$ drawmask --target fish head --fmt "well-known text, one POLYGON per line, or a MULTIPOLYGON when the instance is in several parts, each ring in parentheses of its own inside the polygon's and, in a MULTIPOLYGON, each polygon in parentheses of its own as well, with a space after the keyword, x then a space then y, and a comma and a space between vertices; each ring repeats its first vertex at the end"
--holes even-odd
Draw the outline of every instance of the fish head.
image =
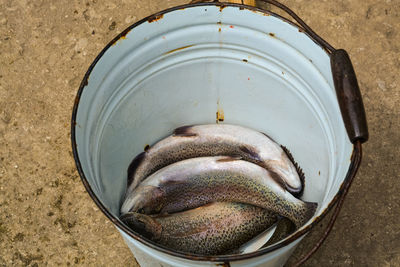
POLYGON ((297 169, 293 163, 289 160, 282 159, 278 160, 271 160, 267 162, 266 170, 270 171, 272 178, 278 183, 286 190, 294 194, 298 194, 302 192, 303 186, 303 182, 299 174, 297 169))
POLYGON ((162 230, 162 226, 154 219, 150 216, 138 213, 133 212, 129 212, 124 214, 120 217, 121 221, 131 228, 134 231, 148 238, 155 240, 159 239, 161 235, 162 230))
POLYGON ((122 214, 130 212, 135 212, 145 214, 155 214, 160 212, 163 207, 165 202, 164 199, 165 192, 156 186, 140 186, 135 189, 132 193, 127 196, 121 208, 121 212, 122 214))

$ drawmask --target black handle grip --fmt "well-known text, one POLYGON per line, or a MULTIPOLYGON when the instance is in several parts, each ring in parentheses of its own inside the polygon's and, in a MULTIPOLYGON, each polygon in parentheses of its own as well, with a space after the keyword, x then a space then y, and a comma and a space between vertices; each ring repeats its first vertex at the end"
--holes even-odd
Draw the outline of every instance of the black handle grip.
POLYGON ((360 91, 355 73, 348 53, 344 49, 339 49, 332 52, 331 57, 331 65, 334 83, 339 104, 342 116, 350 140, 353 144, 357 141, 364 142, 368 140, 369 136, 365 112, 360 91))

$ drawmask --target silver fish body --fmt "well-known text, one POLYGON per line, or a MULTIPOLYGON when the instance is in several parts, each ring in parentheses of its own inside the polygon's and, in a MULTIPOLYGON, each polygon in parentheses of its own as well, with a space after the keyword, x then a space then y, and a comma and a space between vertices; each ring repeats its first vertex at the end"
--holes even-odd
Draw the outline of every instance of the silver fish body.
POLYGON ((147 214, 172 213, 194 208, 204 205, 211 202, 221 201, 245 203, 250 204, 273 211, 293 221, 298 228, 311 218, 315 211, 317 204, 302 201, 296 198, 276 181, 268 170, 250 162, 241 160, 237 158, 220 156, 221 157, 203 157, 184 160, 169 165, 151 175, 146 179, 130 194, 126 198, 121 208, 121 213, 138 212, 147 214))
POLYGON ((186 126, 176 129, 172 135, 160 141, 139 155, 133 160, 128 169, 128 187, 127 194, 130 194, 138 185, 143 180, 149 175, 162 168, 173 163, 183 160, 196 157, 219 156, 239 156, 246 160, 257 164, 265 168, 274 173, 276 179, 285 184, 286 189, 292 193, 300 195, 302 191, 304 179, 300 168, 292 160, 290 153, 283 147, 279 145, 266 135, 257 131, 240 126, 224 124, 212 124, 208 125, 186 126))
POLYGON ((194 209, 163 216, 158 215, 152 216, 130 212, 121 216, 121 220, 129 226, 135 231, 152 240, 171 249, 179 251, 203 255, 219 255, 229 252, 238 247, 269 227, 277 221, 277 215, 264 209, 250 205, 237 203, 225 202, 216 202, 194 209))

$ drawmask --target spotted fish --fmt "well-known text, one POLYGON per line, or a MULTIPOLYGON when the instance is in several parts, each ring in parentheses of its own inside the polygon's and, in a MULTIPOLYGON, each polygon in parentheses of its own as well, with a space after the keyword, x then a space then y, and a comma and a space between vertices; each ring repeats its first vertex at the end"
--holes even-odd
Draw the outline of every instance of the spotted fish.
POLYGON ((166 166, 179 161, 195 157, 218 156, 240 156, 244 160, 255 163, 269 170, 275 179, 284 184, 287 190, 297 196, 301 196, 304 180, 303 173, 294 161, 287 149, 279 145, 266 135, 257 131, 240 126, 224 124, 212 124, 208 125, 184 126, 176 129, 172 135, 160 141, 137 156, 131 163, 128 169, 128 188, 126 194, 130 194, 138 185, 145 178, 156 171, 166 166))
POLYGON ((183 160, 164 167, 147 178, 130 194, 126 198, 121 208, 121 213, 134 212, 149 214, 172 213, 194 208, 216 201, 238 202, 250 204, 273 211, 293 221, 298 228, 312 217, 316 209, 317 203, 304 202, 296 198, 274 179, 271 172, 253 163, 232 157, 220 156, 218 157, 202 157, 183 160))
POLYGON ((125 214, 121 216, 121 220, 135 231, 152 240, 171 249, 179 251, 203 255, 220 255, 228 252, 238 247, 269 227, 277 221, 277 215, 270 211, 250 205, 237 203, 225 202, 216 202, 197 208, 164 216, 160 215, 154 216, 131 212, 125 214))

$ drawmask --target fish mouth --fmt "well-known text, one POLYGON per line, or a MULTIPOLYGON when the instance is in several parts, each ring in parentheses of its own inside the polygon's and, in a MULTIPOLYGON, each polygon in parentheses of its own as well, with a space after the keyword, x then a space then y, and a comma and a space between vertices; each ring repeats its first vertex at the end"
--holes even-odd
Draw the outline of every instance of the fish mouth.
POLYGON ((288 191, 294 195, 295 194, 299 194, 301 193, 303 188, 301 187, 295 188, 286 183, 285 182, 285 186, 288 191))
POLYGON ((303 191, 303 184, 300 178, 300 185, 296 187, 293 186, 286 182, 284 178, 282 177, 289 177, 296 176, 296 171, 295 173, 291 172, 288 172, 285 170, 274 168, 267 168, 270 173, 272 178, 284 189, 292 194, 296 197, 302 196, 301 195, 303 191))
POLYGON ((301 184, 300 188, 296 190, 296 189, 289 186, 291 191, 293 189, 292 193, 295 197, 299 198, 303 195, 305 184, 305 175, 302 169, 299 164, 295 161, 293 156, 287 147, 281 145, 281 147, 284 152, 287 156, 290 162, 293 164, 294 168, 293 172, 297 173, 298 177, 300 178, 300 182, 301 184))

